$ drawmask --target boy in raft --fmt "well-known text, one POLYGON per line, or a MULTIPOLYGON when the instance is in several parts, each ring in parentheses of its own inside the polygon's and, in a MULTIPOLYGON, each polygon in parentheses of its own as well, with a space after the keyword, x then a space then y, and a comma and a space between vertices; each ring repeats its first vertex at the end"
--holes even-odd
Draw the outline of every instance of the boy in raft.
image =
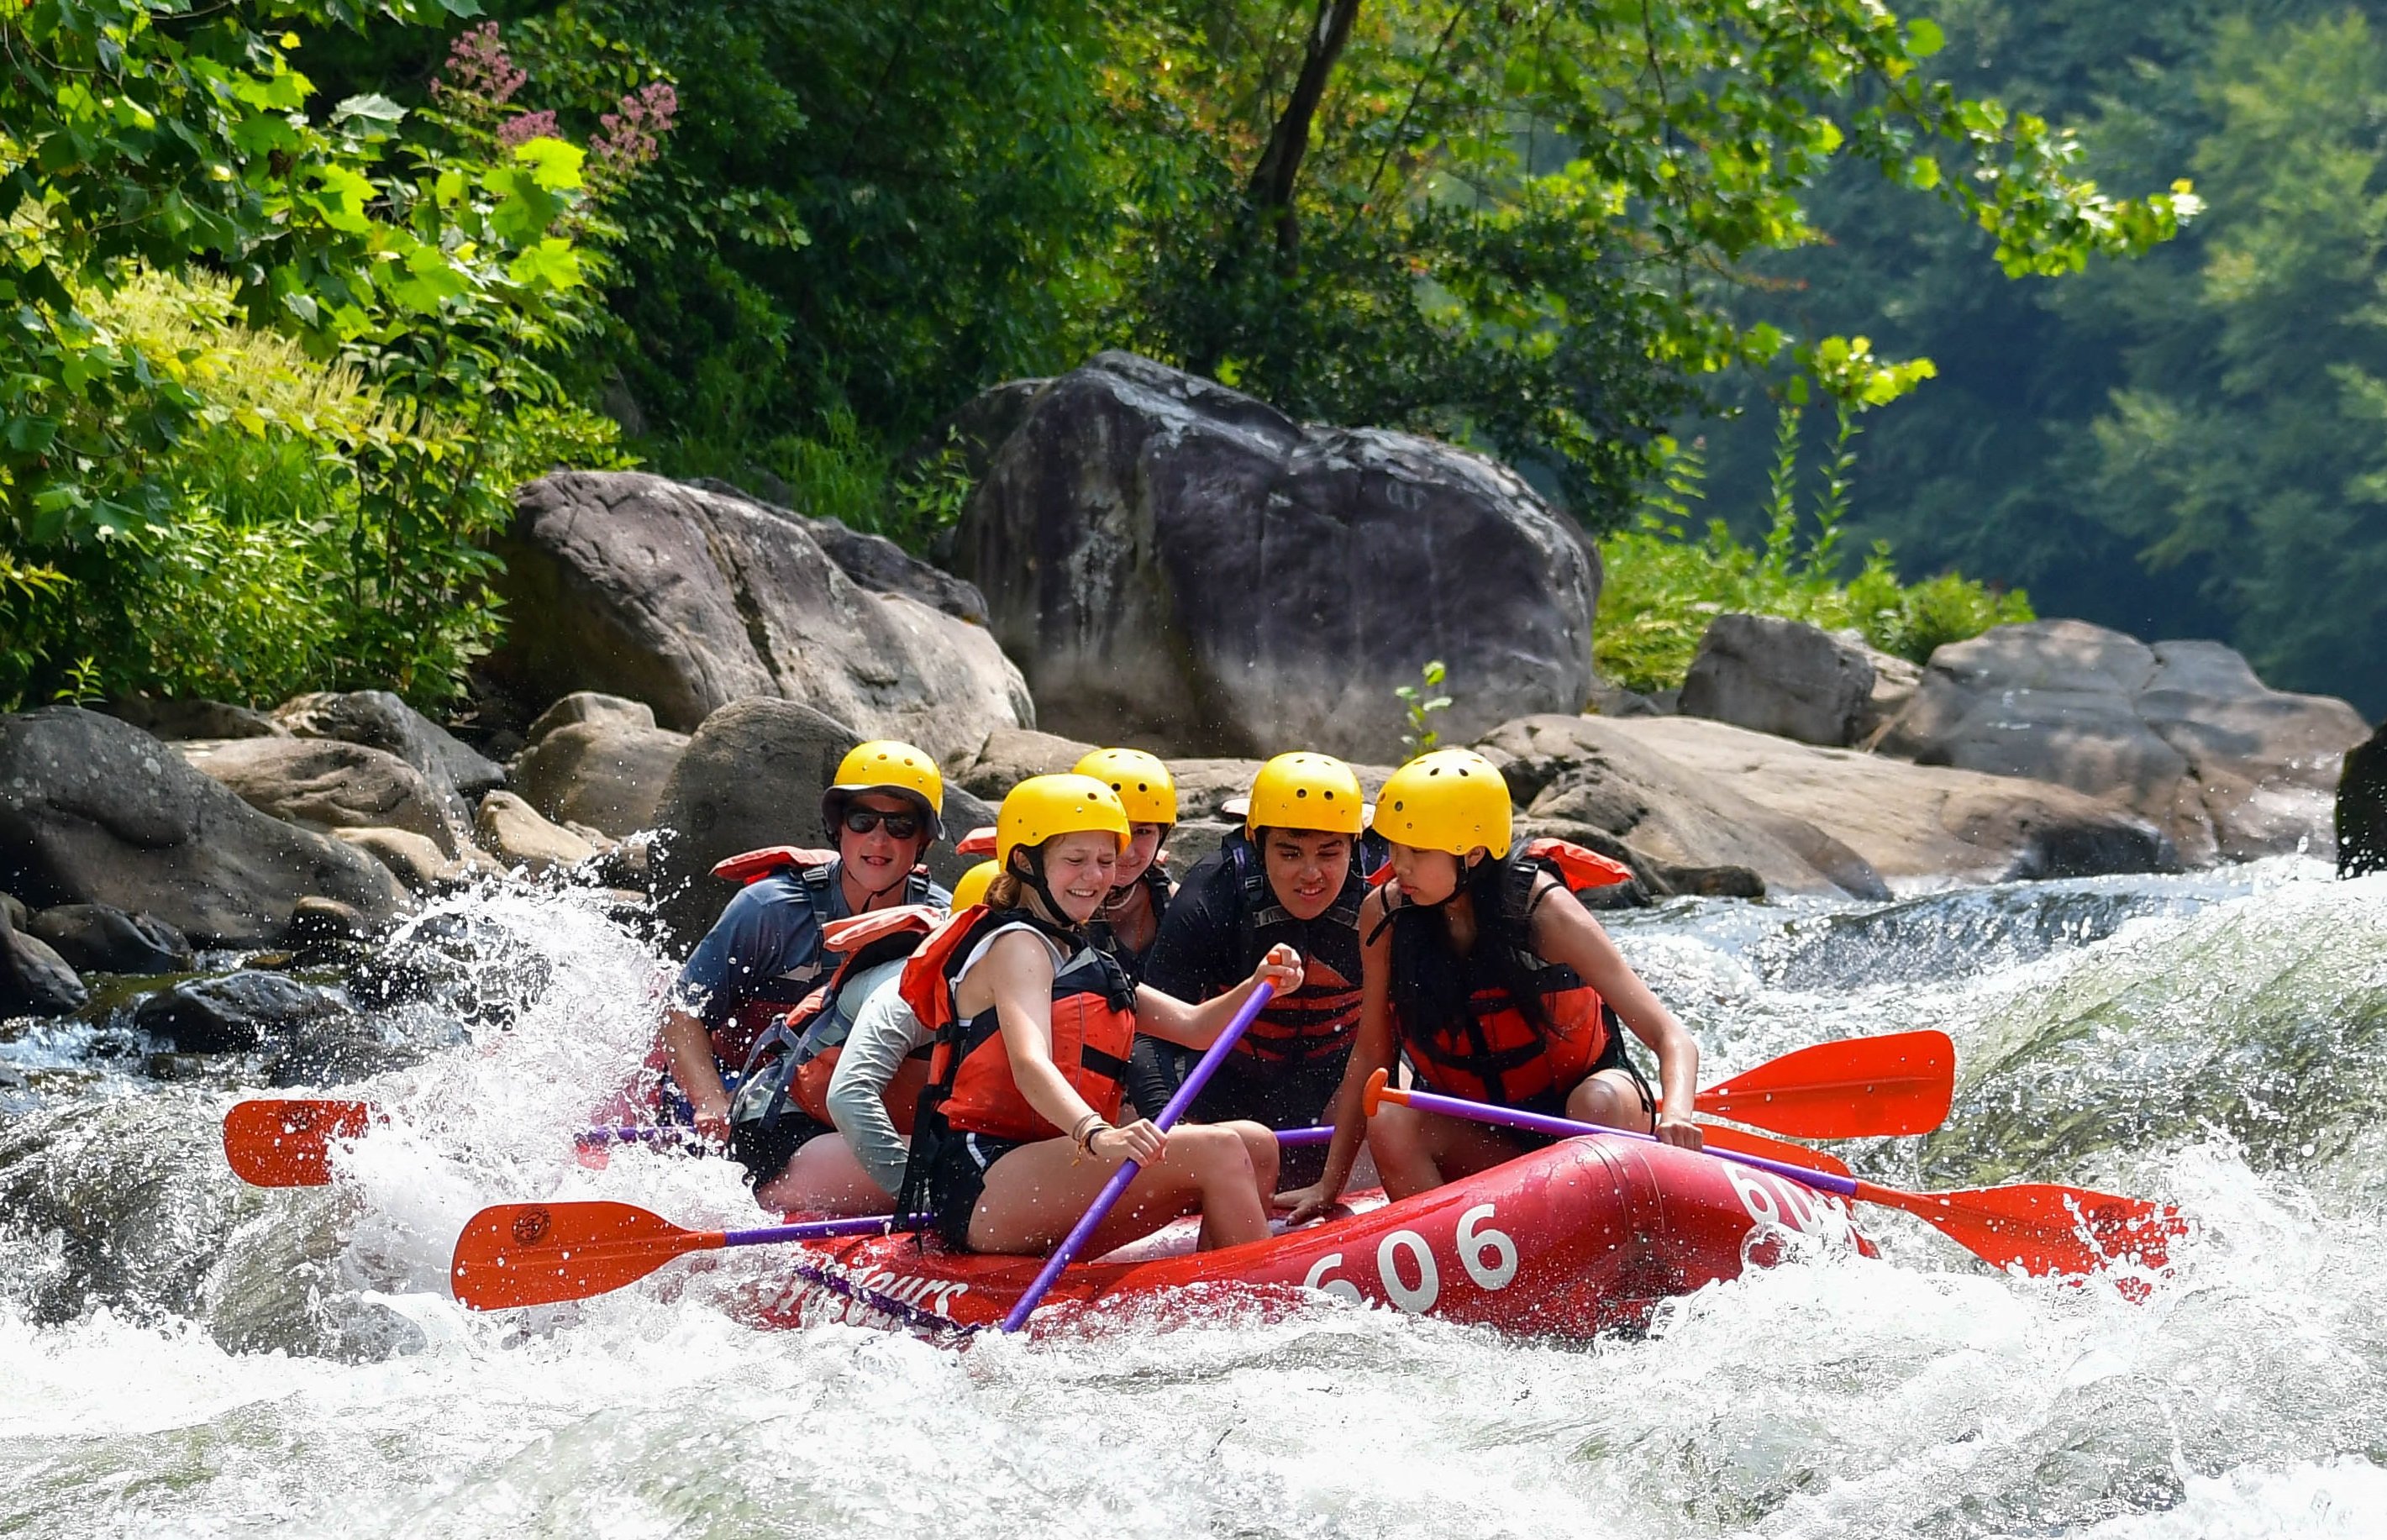
POLYGON ((1140 982, 1162 921, 1176 890, 1164 866, 1163 847, 1179 815, 1173 778, 1162 761, 1148 752, 1129 749, 1099 749, 1086 755, 1074 767, 1074 773, 1102 780, 1118 794, 1129 818, 1132 838, 1120 857, 1114 877, 1116 885, 1088 928, 1090 939, 1118 960, 1131 982, 1140 982))
POLYGON ((1397 1199, 1497 1165, 1550 1140, 1388 1105, 1370 1122, 1361 1112, 1365 1083, 1406 1052, 1422 1085, 1444 1094, 1652 1132, 1667 1142, 1696 1149, 1703 1142, 1692 1113, 1699 1053, 1686 1029, 1639 978, 1558 873, 1608 866, 1600 858, 1558 841, 1538 841, 1511 856, 1511 797, 1497 767, 1469 750, 1429 753, 1396 771, 1379 796, 1374 827, 1391 842, 1391 880, 1369 894, 1362 910, 1364 999, 1358 1036, 1335 1104, 1335 1131, 1320 1180, 1279 1199, 1295 1223, 1319 1216, 1339 1198, 1364 1134, 1388 1195, 1397 1199), (1625 1057, 1617 1017, 1658 1054, 1661 1094, 1654 1100, 1625 1057))
MULTIPOLYGON (((933 762, 922 750, 898 741, 864 742, 845 755, 821 802, 824 825, 839 853, 832 861, 804 868, 791 855, 742 888, 691 953, 678 977, 659 1036, 668 1094, 673 1085, 687 1098, 697 1132, 714 1142, 730 1143, 730 1077, 743 1066, 755 1040, 771 1022, 802 1001, 832 969, 837 958, 822 943, 825 922, 905 904, 944 906, 949 897, 916 868, 941 830, 943 782, 933 762)), ((771 1182, 815 1128, 797 1118, 760 1147, 732 1149, 758 1186, 771 1182)))
POLYGON ((1143 1168, 1090 1243, 1098 1255, 1198 1209, 1205 1248, 1264 1238, 1276 1167, 1274 1135, 1253 1123, 1181 1127, 1166 1134, 1141 1118, 1118 1127, 1127 1059, 1138 1031, 1197 1050, 1212 1042, 1259 981, 1290 992, 1301 984, 1301 963, 1289 948, 1273 951, 1243 986, 1198 1006, 1127 979, 1114 957, 1089 944, 1084 930, 1114 887, 1118 853, 1132 837, 1124 806, 1106 784, 1076 775, 1032 776, 1006 795, 998 818, 997 875, 982 906, 956 913, 916 952, 903 977, 903 996, 938 1040, 899 1212, 931 1211, 943 1239, 966 1250, 1009 1254, 1041 1253, 1063 1239, 1120 1162, 1133 1157, 1143 1168))
MULTIPOLYGON (((1245 1118, 1275 1130, 1304 1128, 1320 1121, 1337 1092, 1361 1015, 1359 911, 1369 890, 1357 855, 1366 816, 1359 781, 1347 764, 1327 755, 1296 751, 1268 761, 1253 781, 1244 835, 1195 865, 1164 918, 1146 966, 1146 981, 1183 999, 1206 1000, 1236 986, 1272 947, 1288 944, 1305 962, 1304 985, 1271 1001, 1187 1113, 1203 1123, 1245 1118)), ((1155 1114, 1176 1091, 1194 1056, 1149 1039, 1139 1041, 1130 1089, 1138 1108, 1155 1114)), ((1315 1178, 1323 1156, 1313 1149, 1286 1152, 1296 1180, 1315 1178)))

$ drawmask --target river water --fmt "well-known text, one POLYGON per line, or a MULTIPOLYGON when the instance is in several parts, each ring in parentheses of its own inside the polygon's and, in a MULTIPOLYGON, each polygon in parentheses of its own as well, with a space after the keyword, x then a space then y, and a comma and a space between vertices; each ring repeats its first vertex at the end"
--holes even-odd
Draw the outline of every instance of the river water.
POLYGON ((1974 889, 1882 905, 1696 902, 1612 919, 1625 951, 1703 1041, 1710 1080, 1811 1041, 1933 1025, 1959 1045, 1959 1099, 1941 1133, 1843 1148, 1861 1174, 1906 1186, 2061 1180, 2176 1201, 2198 1226, 2150 1295, 1997 1276, 1918 1223, 1872 1213, 1883 1256, 1801 1259, 1669 1305, 1648 1332, 1580 1347, 1525 1342, 1324 1299, 1296 1315, 946 1348, 846 1325, 764 1334, 721 1309, 724 1291, 769 1262, 751 1253, 706 1276, 673 1269, 603 1300, 505 1318, 464 1313, 443 1287, 454 1231, 482 1203, 543 1196, 625 1198, 689 1224, 753 1222, 726 1163, 633 1153, 595 1172, 571 1162, 566 1136, 643 1052, 659 959, 585 894, 486 893, 450 902, 441 921, 486 942, 476 1008, 460 1028, 455 995, 381 1010, 378 1029, 425 1055, 364 1087, 395 1120, 359 1145, 332 1189, 253 1192, 223 1168, 216 1127, 239 1091, 220 1075, 160 1083, 122 1016, 0 1027, 0 1534, 592 1536, 938 1535, 2098 1536, 2103 1538, 2387 1534, 2387 877, 2339 884, 2314 863, 2282 862, 2208 875, 1974 889))

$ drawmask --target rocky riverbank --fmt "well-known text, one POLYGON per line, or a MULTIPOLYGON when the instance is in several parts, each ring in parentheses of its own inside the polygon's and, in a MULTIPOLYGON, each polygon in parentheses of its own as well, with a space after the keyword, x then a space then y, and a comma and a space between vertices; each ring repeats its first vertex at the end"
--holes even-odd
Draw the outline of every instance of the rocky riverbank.
POLYGON ((1185 865, 1214 845, 1262 753, 1299 744, 1344 753, 1380 785, 1407 726, 1395 693, 1431 657, 1448 663, 1454 704, 1434 720, 1446 741, 1473 741, 1509 776, 1526 830, 1578 839, 1630 864, 1637 880, 1609 902, 1793 895, 1872 899, 1986 881, 2174 871, 2283 852, 2385 860, 2380 739, 2346 702, 2273 691, 2218 643, 2140 640, 2071 620, 2002 627, 1913 665, 1792 621, 1719 615, 1678 698, 1658 702, 1601 687, 1589 666, 1598 556, 1506 467, 1421 437, 1298 425, 1245 397, 1124 355, 1105 355, 1067 377, 1004 386, 955 422, 980 473, 945 573, 889 544, 714 485, 632 473, 560 473, 524 487, 505 549, 513 626, 468 716, 443 726, 384 692, 303 696, 267 712, 196 700, 43 709, 0 721, 0 1015, 134 1012, 160 1054, 281 1054, 293 1076, 376 1063, 350 991, 359 978, 453 981, 472 940, 408 925, 427 897, 477 883, 575 883, 679 945, 705 928, 728 891, 709 868, 738 850, 815 839, 823 776, 862 737, 909 737, 940 757, 954 785, 948 827, 974 827, 1017 778, 1069 766, 1093 742, 1138 742, 1172 759, 1185 807, 1171 855, 1185 865), (395 944, 403 966, 358 966, 395 944))

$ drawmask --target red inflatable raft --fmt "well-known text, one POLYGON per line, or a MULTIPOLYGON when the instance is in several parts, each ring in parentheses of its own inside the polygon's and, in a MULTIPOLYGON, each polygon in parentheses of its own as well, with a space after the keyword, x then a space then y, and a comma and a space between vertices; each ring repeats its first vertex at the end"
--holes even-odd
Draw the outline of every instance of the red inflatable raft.
MULTIPOLYGON (((1645 1319, 1657 1302, 1782 1257, 1795 1234, 1872 1255, 1842 1201, 1772 1174, 1662 1145, 1579 1137, 1397 1204, 1361 1199, 1351 1215, 1232 1248, 1194 1253, 1191 1220, 1103 1258, 1068 1267, 1034 1319, 1041 1325, 1136 1301, 1166 1307, 1168 1292, 1196 1287, 1208 1299, 1220 1288, 1257 1301, 1292 1301, 1302 1289, 1524 1334, 1579 1337, 1645 1319)), ((747 1294, 748 1311, 764 1324, 788 1328, 841 1320, 935 1332, 995 1326, 1040 1271, 1038 1258, 960 1254, 928 1239, 899 1235, 808 1243, 793 1248, 783 1276, 747 1294)))

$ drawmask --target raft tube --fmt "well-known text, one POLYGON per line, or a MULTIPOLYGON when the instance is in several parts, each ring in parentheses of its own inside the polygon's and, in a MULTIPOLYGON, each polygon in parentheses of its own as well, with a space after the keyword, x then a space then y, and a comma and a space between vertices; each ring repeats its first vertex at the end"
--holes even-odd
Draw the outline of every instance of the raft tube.
MULTIPOLYGON (((1033 1319, 1032 1331, 1143 1305, 1167 1314, 1227 1298, 1292 1306, 1307 1291, 1522 1335, 1579 1338, 1646 1321, 1658 1302, 1786 1258, 1803 1236, 1825 1246, 1874 1255, 1842 1200, 1774 1175, 1673 1147, 1595 1138, 1567 1140, 1474 1176, 1397 1202, 1360 1199, 1347 1215, 1227 1249, 1194 1252, 1194 1221, 1066 1270, 1033 1319)), ((743 1292, 739 1313, 765 1327, 794 1328, 841 1320, 934 1334, 981 1331, 997 1325, 1041 1269, 1039 1258, 964 1254, 926 1236, 894 1235, 813 1243, 787 1250, 774 1277, 743 1292)))

